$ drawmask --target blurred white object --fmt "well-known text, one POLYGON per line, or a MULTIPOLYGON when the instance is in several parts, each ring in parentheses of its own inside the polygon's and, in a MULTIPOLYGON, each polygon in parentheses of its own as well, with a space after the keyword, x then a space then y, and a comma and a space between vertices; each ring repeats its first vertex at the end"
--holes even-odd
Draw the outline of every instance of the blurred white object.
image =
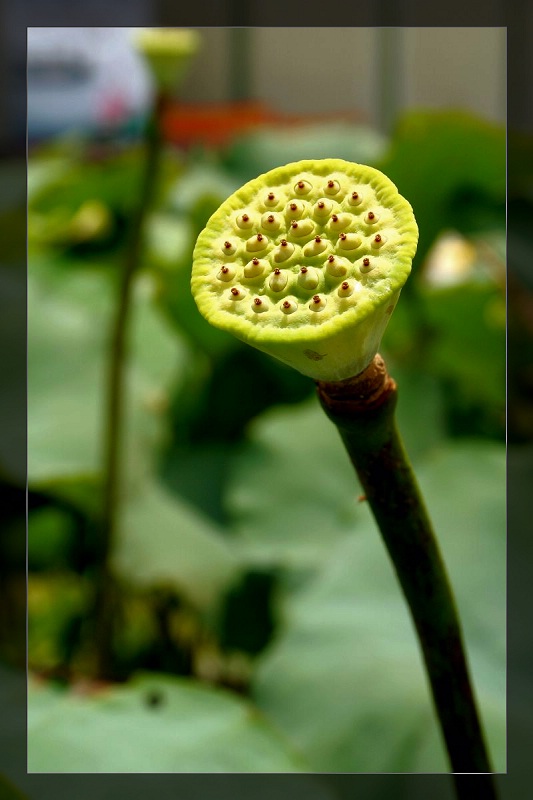
POLYGON ((477 252, 475 247, 459 233, 454 231, 445 231, 438 238, 428 254, 423 273, 424 282, 434 288, 458 285, 470 279, 473 274, 477 259, 477 252))
POLYGON ((153 95, 152 81, 145 65, 133 45, 131 28, 28 28, 27 88, 28 138, 32 140, 60 133, 75 131, 89 134, 123 132, 145 115, 153 95))

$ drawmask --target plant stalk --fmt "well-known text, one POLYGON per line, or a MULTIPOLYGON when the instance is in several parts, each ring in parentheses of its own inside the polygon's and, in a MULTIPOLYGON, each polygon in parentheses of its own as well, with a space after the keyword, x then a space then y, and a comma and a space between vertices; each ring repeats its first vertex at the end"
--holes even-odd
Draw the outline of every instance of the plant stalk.
MULTIPOLYGON (((491 766, 472 686, 458 614, 450 583, 431 523, 396 426, 395 411, 397 400, 397 385, 388 374, 383 359, 378 355, 366 370, 353 378, 339 382, 317 382, 318 395, 325 412, 337 427, 370 505, 407 601, 418 636, 452 772, 456 773, 492 773, 491 766)), ((496 798, 493 776, 486 774, 483 779, 484 793, 475 795, 490 800, 496 798)), ((472 797, 472 793, 464 790, 464 777, 455 775, 457 797, 472 797)))
POLYGON ((156 184, 161 151, 161 117, 167 101, 166 95, 159 92, 147 122, 144 135, 144 154, 138 203, 132 215, 130 230, 119 280, 117 304, 112 322, 105 411, 103 489, 99 547, 99 570, 96 593, 96 631, 95 635, 97 666, 97 673, 100 678, 111 678, 113 669, 113 645, 117 600, 117 594, 109 561, 116 534, 118 512, 122 479, 121 456, 123 433, 123 412, 128 329, 134 280, 141 258, 145 219, 152 203, 156 184))

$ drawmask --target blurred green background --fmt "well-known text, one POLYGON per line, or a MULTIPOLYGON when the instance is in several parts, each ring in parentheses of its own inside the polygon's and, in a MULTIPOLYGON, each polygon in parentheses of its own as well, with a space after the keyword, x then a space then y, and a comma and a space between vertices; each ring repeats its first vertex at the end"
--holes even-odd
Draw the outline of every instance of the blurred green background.
MULTIPOLYGON (((125 479, 109 566, 114 577, 112 664, 104 682, 97 669, 96 580, 103 563, 99 527, 102 485, 103 411, 110 331, 127 233, 140 182, 143 149, 132 125, 96 132, 66 133, 31 143, 28 173, 28 558, 29 772, 447 772, 447 767, 416 641, 403 597, 337 434, 316 404, 313 382, 204 323, 189 293, 192 248, 213 210, 243 182, 272 167, 301 158, 342 157, 383 169, 413 206, 421 237, 412 272, 380 349, 399 386, 399 424, 437 530, 457 596, 483 719, 496 769, 505 772, 506 552, 505 531, 506 139, 492 109, 445 108, 388 108, 385 82, 377 114, 360 107, 299 109, 297 118, 268 96, 268 106, 198 107, 176 100, 165 129, 165 147, 156 200, 147 220, 141 268, 135 282, 128 350, 122 461, 125 479)), ((25 519, 9 509, 24 486, 24 475, 2 462, 5 527, 3 560, 1 642, 3 659, 17 666, 16 620, 24 613, 24 580, 18 548, 25 519)), ((522 414, 510 420, 510 441, 529 441, 533 434, 525 398, 522 414)), ((511 175, 517 214, 530 208, 529 188, 511 175)), ((19 217, 9 205, 0 219, 5 234, 19 217)), ((510 387, 519 399, 526 394, 510 372, 510 387)), ((234 98, 254 87, 234 84, 234 98)), ((524 317, 516 316, 514 334, 520 336, 524 317)), ((518 279, 515 297, 527 302, 518 279)))

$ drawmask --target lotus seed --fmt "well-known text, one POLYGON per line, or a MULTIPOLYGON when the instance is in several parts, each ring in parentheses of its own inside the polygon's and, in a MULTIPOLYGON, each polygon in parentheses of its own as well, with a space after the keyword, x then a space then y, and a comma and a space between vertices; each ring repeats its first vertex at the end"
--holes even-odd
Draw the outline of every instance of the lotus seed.
POLYGON ((280 271, 280 269, 275 269, 269 280, 269 285, 272 290, 276 292, 282 291, 286 287, 288 280, 287 274, 280 271))
POLYGON ((308 204, 300 200, 295 200, 290 202, 287 206, 285 210, 286 217, 288 221, 300 219, 304 216, 307 210, 308 204))
POLYGON ((293 244, 288 242, 284 239, 282 239, 279 244, 279 245, 274 251, 274 261, 278 263, 282 262, 288 259, 294 252, 295 248, 293 244))
POLYGON ((264 205, 268 207, 273 207, 277 205, 278 204, 278 200, 275 195, 274 192, 269 192, 264 199, 264 205))
POLYGON ((332 196, 337 194, 340 190, 340 185, 338 181, 330 179, 328 181, 324 191, 327 194, 332 196))
POLYGON ((386 238, 380 234, 376 234, 371 243, 371 246, 376 249, 379 249, 386 242, 386 238))
POLYGON ((253 227, 253 222, 248 214, 244 213, 242 215, 238 215, 236 219, 236 223, 238 227, 245 230, 253 227))
POLYGON ((286 314, 290 314, 294 313, 297 309, 297 304, 289 299, 285 299, 280 305, 281 310, 286 314))
POLYGON ((261 223, 264 228, 270 232, 277 231, 280 227, 282 222, 278 214, 268 213, 270 214, 264 214, 262 218, 261 223))
POLYGON ((268 243, 268 239, 259 232, 257 235, 247 240, 246 244, 246 248, 248 252, 255 252, 260 251, 266 249, 268 243))
POLYGON ((326 220, 329 216, 333 208, 333 204, 332 201, 326 198, 322 198, 316 202, 313 208, 313 216, 317 221, 326 220))
POLYGON ((366 215, 364 219, 367 224, 374 224, 378 221, 378 217, 377 216, 374 212, 370 211, 366 214, 366 215))
POLYGON ((304 267, 302 267, 299 274, 298 279, 298 283, 301 287, 306 289, 311 290, 315 289, 318 285, 319 281, 319 275, 316 269, 304 267))
POLYGON ((359 194, 359 193, 355 191, 351 193, 351 194, 348 201, 349 205, 354 206, 360 205, 362 201, 362 199, 359 194))
POLYGON ((219 280, 227 282, 233 279, 235 275, 235 270, 224 265, 221 268, 217 276, 219 280))
POLYGON ((249 262, 245 265, 243 272, 244 276, 249 279, 258 277, 263 273, 266 267, 266 263, 259 259, 255 258, 249 262))
POLYGON ((244 296, 242 292, 238 290, 235 286, 230 289, 230 293, 229 295, 230 299, 235 300, 243 299, 241 298, 244 296))
POLYGON ((352 250, 357 248, 361 243, 361 238, 357 234, 353 233, 340 233, 338 240, 339 247, 344 250, 352 250))
POLYGON ((309 304, 309 308, 314 311, 319 311, 324 309, 326 305, 326 299, 319 295, 314 295, 310 303, 309 304))
POLYGON ((252 310, 257 313, 264 312, 268 310, 268 302, 266 302, 266 298, 261 298, 256 296, 253 300, 252 306, 252 310))
POLYGON ((311 191, 312 187, 309 182, 304 180, 299 180, 294 187, 294 192, 299 195, 306 195, 311 191))
POLYGON ((321 237, 317 235, 312 241, 305 245, 303 252, 305 257, 311 258, 321 254, 326 250, 327 246, 327 241, 324 241, 321 237))
POLYGON ((344 228, 348 227, 352 219, 351 215, 345 213, 340 214, 332 214, 328 226, 331 231, 338 231, 344 228))
POLYGON ((236 251, 236 247, 229 241, 225 241, 223 247, 223 252, 227 255, 233 255, 236 251))
POLYGON ((326 267, 327 272, 334 277, 340 277, 346 275, 348 271, 348 266, 344 263, 337 257, 333 255, 329 255, 327 260, 326 267))
POLYGON ((298 238, 302 238, 311 234, 314 232, 314 224, 311 220, 307 218, 300 221, 292 221, 290 231, 293 236, 298 238))
POLYGON ((354 285, 348 281, 344 281, 339 287, 336 293, 341 297, 348 297, 352 295, 354 291, 354 285))

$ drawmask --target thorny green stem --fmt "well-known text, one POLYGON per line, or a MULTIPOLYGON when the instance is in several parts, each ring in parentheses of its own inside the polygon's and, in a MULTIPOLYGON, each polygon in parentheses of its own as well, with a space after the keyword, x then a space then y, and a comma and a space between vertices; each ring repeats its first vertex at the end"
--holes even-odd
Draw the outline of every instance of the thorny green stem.
MULTIPOLYGON (((383 359, 378 355, 366 370, 353 378, 335 383, 317 382, 318 395, 325 412, 337 427, 370 505, 409 606, 418 636, 430 683, 435 707, 440 723, 453 773, 492 773, 472 687, 458 615, 451 587, 432 526, 396 426, 395 415, 398 388, 388 374, 383 359)), ((488 800, 496 798, 493 776, 487 774, 476 778, 478 796, 488 800)), ((472 785, 466 776, 455 774, 456 794, 461 798, 472 797, 472 785)))
POLYGON ((124 383, 128 328, 134 279, 140 260, 145 219, 153 198, 161 151, 161 118, 166 102, 166 96, 160 93, 156 98, 153 109, 147 122, 144 138, 145 155, 138 203, 133 213, 125 255, 119 280, 117 305, 112 323, 106 398, 104 440, 103 501, 100 525, 99 571, 96 593, 96 634, 97 672, 100 678, 112 678, 113 649, 116 609, 116 593, 109 560, 115 538, 121 481, 121 461, 124 383))

